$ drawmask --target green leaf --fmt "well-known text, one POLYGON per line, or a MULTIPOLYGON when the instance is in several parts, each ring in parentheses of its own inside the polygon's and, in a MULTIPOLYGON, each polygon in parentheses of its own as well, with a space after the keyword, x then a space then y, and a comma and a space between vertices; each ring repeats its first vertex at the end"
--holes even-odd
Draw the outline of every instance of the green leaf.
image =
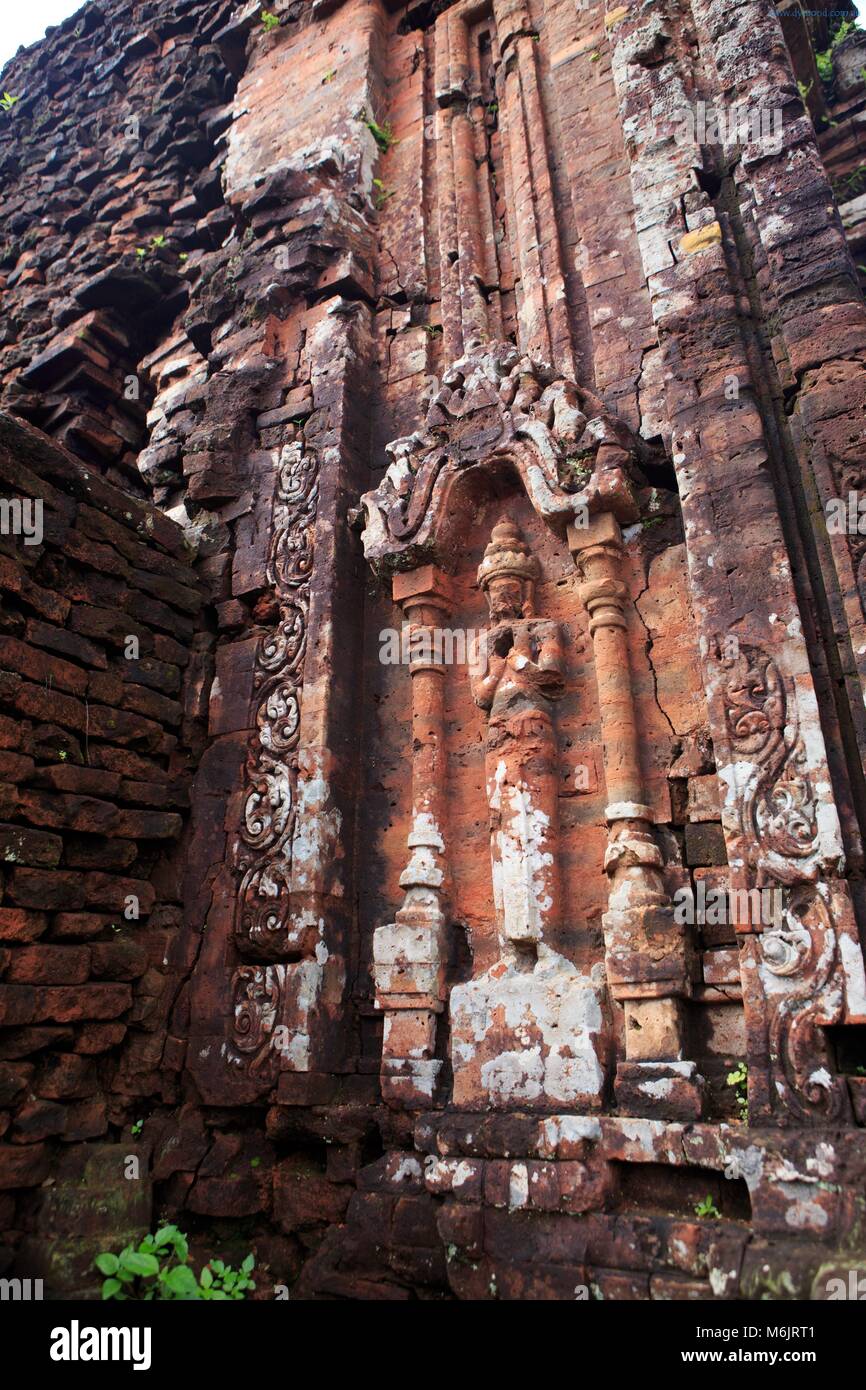
POLYGON ((111 1253, 107 1252, 97 1256, 94 1262, 98 1270, 103 1274, 107 1276, 111 1276, 115 1275, 119 1266, 119 1262, 117 1256, 111 1253))
POLYGON ((211 1287, 213 1283, 213 1275, 209 1268, 206 1266, 201 1270, 200 1283, 202 1287, 207 1289, 211 1287))
POLYGON ((198 1285, 192 1270, 187 1265, 181 1265, 164 1272, 163 1282, 175 1296, 181 1299, 196 1299, 199 1295, 198 1285))
POLYGON ((102 1300, 105 1301, 119 1297, 123 1297, 122 1292, 122 1286, 119 1280, 114 1278, 107 1278, 102 1285, 102 1300))
POLYGON ((178 1232, 177 1225, 168 1225, 157 1230, 153 1238, 154 1244, 156 1248, 160 1248, 173 1241, 178 1232))
POLYGON ((124 1270, 134 1276, 144 1278, 153 1277, 159 1274, 159 1262, 153 1255, 139 1252, 132 1252, 121 1258, 121 1263, 124 1270))
POLYGON ((243 1261, 241 1266, 241 1270, 244 1274, 248 1274, 255 1268, 255 1260, 254 1256, 251 1252, 243 1261))

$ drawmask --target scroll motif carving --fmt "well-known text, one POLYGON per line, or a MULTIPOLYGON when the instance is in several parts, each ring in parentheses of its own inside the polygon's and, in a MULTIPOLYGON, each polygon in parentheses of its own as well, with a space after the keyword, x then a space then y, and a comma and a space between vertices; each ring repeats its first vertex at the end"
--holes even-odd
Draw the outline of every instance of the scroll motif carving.
POLYGON ((746 954, 754 952, 764 990, 760 1008, 766 1019, 770 1088, 767 1101, 773 1111, 780 1106, 801 1123, 832 1122, 846 1117, 849 1108, 844 1080, 837 1077, 823 1030, 844 1018, 848 975, 840 951, 840 923, 834 920, 831 889, 821 880, 836 867, 822 847, 818 799, 808 765, 795 700, 790 698, 783 675, 770 655, 758 646, 739 643, 734 653, 720 657, 725 727, 730 746, 730 762, 719 774, 732 792, 745 865, 754 872, 759 886, 773 881, 784 886, 784 924, 762 934, 746 954))
POLYGON ((279 1021, 285 975, 285 966, 244 965, 236 971, 233 980, 233 1016, 232 1039, 227 1052, 227 1060, 231 1066, 246 1068, 253 1077, 270 1076, 275 1068, 277 1054, 274 1049, 275 1030, 279 1021))
POLYGON ((770 1055, 774 1067, 776 1091, 786 1107, 803 1122, 833 1122, 844 1118, 849 1110, 844 1080, 836 1076, 822 1029, 841 1021, 844 1011, 844 982, 840 964, 838 936, 821 887, 801 885, 792 890, 785 912, 785 928, 765 934, 760 941, 761 963, 768 1004, 770 1055))
POLYGON ((723 676, 724 715, 733 761, 729 780, 734 781, 740 830, 746 842, 746 851, 760 882, 770 879, 787 884, 817 879, 820 870, 819 837, 816 801, 798 728, 796 707, 788 701, 784 680, 772 658, 758 647, 738 642, 736 654, 719 657, 723 676))
POLYGON ((292 841, 295 827, 296 754, 300 727, 300 698, 306 642, 313 535, 318 495, 318 465, 315 457, 296 443, 285 448, 280 460, 274 516, 274 529, 265 577, 278 607, 278 622, 260 640, 255 656, 254 692, 256 733, 248 750, 244 811, 236 867, 240 875, 236 929, 239 947, 261 957, 277 959, 284 951, 285 922, 291 874, 292 841))

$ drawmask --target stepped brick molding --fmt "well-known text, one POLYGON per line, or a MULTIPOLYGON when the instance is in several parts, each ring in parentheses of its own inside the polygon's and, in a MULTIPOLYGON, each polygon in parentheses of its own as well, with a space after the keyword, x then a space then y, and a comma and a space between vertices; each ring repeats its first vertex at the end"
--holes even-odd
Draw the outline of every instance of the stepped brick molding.
POLYGON ((771 0, 434 0, 276 0, 268 6, 224 0, 94 0, 5 67, 0 87, 0 926, 0 1277, 41 1279, 55 1299, 97 1294, 93 1257, 169 1218, 189 1232, 195 1254, 257 1255, 256 1298, 653 1300, 827 1299, 834 1277, 866 1261, 866 776, 866 436, 864 35, 771 0))

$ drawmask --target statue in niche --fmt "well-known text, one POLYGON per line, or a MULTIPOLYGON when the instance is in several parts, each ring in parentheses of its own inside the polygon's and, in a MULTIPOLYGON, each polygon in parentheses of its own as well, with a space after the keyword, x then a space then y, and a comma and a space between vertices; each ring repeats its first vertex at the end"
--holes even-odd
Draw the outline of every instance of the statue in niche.
POLYGON ((472 693, 477 704, 488 713, 486 748, 486 780, 490 820, 494 902, 501 949, 505 955, 536 956, 535 947, 558 922, 560 895, 557 858, 557 751, 551 704, 565 693, 564 663, 559 624, 534 617, 534 589, 539 566, 514 524, 504 518, 495 526, 477 576, 489 606, 485 669, 472 678, 472 693))
POLYGON ((484 974, 451 989, 450 1001, 453 1104, 465 1109, 598 1109, 602 1103, 610 1041, 602 964, 588 976, 548 944, 561 912, 558 854, 558 753, 552 713, 555 701, 565 693, 565 664, 560 625, 534 614, 534 592, 540 566, 514 523, 502 519, 494 528, 477 576, 490 608, 483 659, 471 677, 473 697, 488 716, 486 744, 486 793, 489 808, 493 901, 501 958, 484 974))

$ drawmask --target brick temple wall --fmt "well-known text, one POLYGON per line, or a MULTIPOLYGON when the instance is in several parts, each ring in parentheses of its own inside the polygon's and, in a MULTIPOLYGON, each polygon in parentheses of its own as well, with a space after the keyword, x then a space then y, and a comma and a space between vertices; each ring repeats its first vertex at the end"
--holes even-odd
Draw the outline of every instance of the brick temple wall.
MULTIPOLYGON (((858 211, 841 186, 857 157, 861 87, 811 90, 820 35, 788 6, 698 2, 276 0, 272 27, 257 4, 216 0, 94 0, 3 71, 12 106, 0 115, 0 458, 4 498, 44 500, 44 535, 0 537, 2 801, 0 1210, 6 1267, 46 1277, 58 1297, 88 1289, 93 1252, 164 1217, 179 1221, 200 1252, 257 1250, 261 1297, 397 1298, 617 1298, 808 1297, 842 1255, 861 1257, 866 996, 862 988, 864 540, 827 531, 826 506, 858 486, 866 319, 856 262, 858 211), (477 1078, 454 1085, 465 1036, 453 1036, 450 995, 500 970, 501 925, 493 905, 484 716, 462 661, 441 672, 441 707, 405 661, 383 662, 383 635, 436 608, 449 630, 477 633, 489 621, 478 569, 504 512, 539 565, 535 610, 561 631, 564 692, 555 709, 557 851, 563 909, 544 945, 603 998, 603 1081, 590 1106, 500 1107, 477 1078), (667 977, 645 940, 620 979, 605 925, 621 852, 611 841, 611 785, 625 784, 624 700, 636 725, 628 854, 661 864, 649 898, 760 886, 783 896, 789 937, 764 922, 690 921, 667 977), (680 107, 745 99, 781 113, 784 138, 772 149, 674 136, 680 107), (441 931, 415 925, 386 960, 381 937, 420 886, 443 910, 441 931), (592 606, 592 582, 605 582, 625 634, 618 671, 592 606), (563 517, 584 497, 607 542, 590 559, 563 517), (456 474, 450 494, 429 465, 430 439, 443 442, 456 474), (729 1074, 748 1061, 749 1125, 729 1074), (562 515, 542 515, 538 467, 562 515), (442 819, 428 844, 418 798, 442 819)), ((531 1021, 508 1065, 531 1048, 531 1021)))
MULTIPOLYGON (((151 506, 130 498, 37 431, 4 415, 0 421, 0 491, 10 510, 2 541, 2 898, 0 906, 3 1122, 0 1161, 4 1229, 26 1247, 37 1229, 57 1236, 46 1276, 79 1281, 87 1268, 71 1251, 77 1232, 47 1178, 86 1172, 93 1146, 131 1129, 156 1104, 177 1102, 184 1054, 182 989, 193 963, 181 934, 183 851, 191 778, 202 736, 196 717, 205 665, 198 635, 203 600, 180 529, 151 506)), ((139 1189, 104 1164, 92 1197, 111 1188, 130 1200, 139 1189)))

